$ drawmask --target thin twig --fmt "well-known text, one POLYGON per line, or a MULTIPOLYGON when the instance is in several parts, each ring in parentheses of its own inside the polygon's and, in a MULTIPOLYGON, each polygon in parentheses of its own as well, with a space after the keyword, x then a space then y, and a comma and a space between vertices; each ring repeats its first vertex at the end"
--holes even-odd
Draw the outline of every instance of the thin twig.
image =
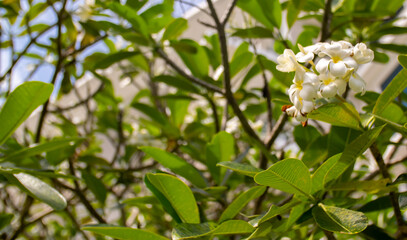
POLYGON ((231 14, 233 11, 237 3, 237 0, 233 0, 227 8, 227 10, 222 18, 223 19, 219 22, 221 22, 222 26, 225 26, 231 15, 231 14))
POLYGON ((206 96, 206 98, 208 101, 212 110, 213 114, 215 128, 215 132, 217 133, 219 132, 221 128, 219 119, 219 115, 218 114, 216 105, 212 98, 210 96, 206 96))
POLYGON ((330 34, 330 30, 332 18, 333 17, 332 10, 332 0, 326 0, 323 18, 321 30, 320 42, 324 42, 329 38, 330 34))

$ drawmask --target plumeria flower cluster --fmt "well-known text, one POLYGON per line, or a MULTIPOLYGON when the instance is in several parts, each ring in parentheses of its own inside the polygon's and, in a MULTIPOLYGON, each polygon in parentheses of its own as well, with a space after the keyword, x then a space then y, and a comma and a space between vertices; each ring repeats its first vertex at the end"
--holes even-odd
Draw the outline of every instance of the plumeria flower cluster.
POLYGON ((293 105, 284 109, 289 116, 295 117, 298 121, 305 122, 307 119, 307 114, 315 109, 315 101, 322 98, 329 98, 342 95, 345 91, 348 83, 351 89, 357 93, 361 92, 364 93, 366 88, 366 83, 356 72, 360 64, 370 63, 374 57, 374 53, 363 43, 359 43, 354 46, 350 43, 346 41, 334 41, 330 43, 317 43, 313 45, 305 47, 298 45, 300 51, 296 55, 291 49, 285 49, 283 54, 277 58, 278 63, 277 70, 284 72, 295 72, 295 76, 292 84, 288 91, 289 96, 293 105))

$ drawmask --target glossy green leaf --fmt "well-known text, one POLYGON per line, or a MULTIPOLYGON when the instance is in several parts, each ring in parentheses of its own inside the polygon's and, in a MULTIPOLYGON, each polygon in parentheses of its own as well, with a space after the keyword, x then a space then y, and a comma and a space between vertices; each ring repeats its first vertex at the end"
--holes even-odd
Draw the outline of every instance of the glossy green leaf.
MULTIPOLYGON (((398 60, 401 66, 405 69, 407 68, 407 55, 399 55, 398 58, 398 60)), ((402 28, 406 30, 407 30, 407 28, 402 28)))
POLYGON ((253 166, 248 164, 244 164, 240 163, 227 161, 228 162, 221 162, 217 164, 217 166, 221 166, 239 173, 250 177, 254 177, 257 173, 261 172, 262 170, 253 166))
POLYGON ((11 134, 16 130, 19 125, 27 119, 34 110, 42 104, 49 98, 51 94, 53 89, 53 85, 41 82, 32 81, 30 82, 26 82, 17 87, 8 97, 0 113, 0 122, 1 126, 0 131, 0 145, 4 143, 11 134))
POLYGON ((373 110, 373 114, 375 114, 380 115, 391 102, 407 87, 407 70, 403 69, 397 74, 379 97, 375 105, 373 110))
POLYGON ((10 154, 5 156, 5 158, 1 159, 0 158, 0 162, 3 161, 11 161, 11 162, 16 160, 33 156, 40 154, 40 153, 52 151, 67 147, 72 146, 76 143, 83 140, 84 139, 76 138, 69 138, 65 139, 59 139, 51 140, 51 141, 26 148, 14 152, 10 154))
POLYGON ((183 182, 177 178, 171 175, 159 173, 155 174, 148 173, 147 176, 148 180, 162 193, 169 202, 184 223, 200 223, 199 212, 194 195, 188 186, 183 182))
POLYGON ((173 40, 170 42, 172 47, 174 48, 184 63, 189 69, 193 75, 199 78, 204 78, 208 76, 209 70, 209 62, 208 57, 203 47, 196 42, 190 39, 181 39, 183 40, 175 41, 173 40))
POLYGON ((168 240, 168 238, 159 235, 145 230, 126 227, 107 225, 100 224, 98 225, 88 225, 82 228, 82 230, 93 232, 101 235, 106 236, 117 239, 124 240, 142 240, 140 239, 147 240, 168 240))
POLYGON ((323 205, 322 203, 319 203, 318 206, 315 206, 312 211, 313 216, 318 225, 322 228, 329 231, 336 232, 351 234, 355 234, 361 232, 367 227, 368 223, 368 219, 363 213, 347 209, 330 206, 323 205))
POLYGON ((125 51, 121 51, 119 52, 118 52, 106 55, 106 56, 94 63, 93 68, 96 69, 103 69, 107 68, 113 64, 121 61, 135 56, 140 54, 141 53, 137 51, 131 52, 125 51))
POLYGON ((207 182, 202 176, 200 172, 194 167, 183 159, 173 154, 161 149, 154 147, 149 147, 140 147, 141 150, 152 157, 156 161, 165 167, 168 168, 175 173, 186 178, 192 183, 198 187, 202 188, 207 187, 207 182))
POLYGON ((331 184, 343 174, 347 169, 347 168, 353 164, 357 157, 369 148, 379 135, 385 125, 383 125, 367 131, 361 135, 345 147, 345 149, 340 158, 329 170, 326 174, 324 180, 324 185, 331 184))
POLYGON ((314 166, 319 163, 323 162, 327 157, 329 153, 328 146, 328 139, 329 137, 325 135, 326 136, 323 136, 319 137, 309 144, 303 155, 302 160, 305 165, 310 168, 314 166))
POLYGON ((172 235, 172 239, 175 240, 198 238, 210 235, 218 235, 245 234, 250 233, 255 229, 251 225, 244 221, 240 220, 232 220, 221 223, 219 226, 214 223, 210 222, 199 224, 180 224, 176 226, 173 230, 172 235))
POLYGON ((374 192, 381 191, 386 189, 390 190, 390 189, 387 185, 389 181, 389 179, 381 179, 379 180, 362 181, 342 182, 336 183, 331 186, 330 186, 329 190, 340 191, 357 191, 374 192))
POLYGON ((288 211, 294 207, 301 203, 301 201, 297 199, 292 199, 291 201, 279 207, 275 205, 271 205, 269 209, 266 213, 255 218, 250 221, 250 224, 255 227, 257 227, 263 223, 275 217, 288 211))
POLYGON ((239 195, 236 199, 231 202, 223 212, 219 219, 220 223, 234 218, 250 201, 259 197, 265 192, 266 188, 265 186, 256 186, 246 191, 239 195))
MULTIPOLYGON (((273 24, 268 17, 265 16, 265 14, 262 9, 261 5, 259 4, 259 0, 239 0, 236 5, 244 11, 248 13, 255 19, 262 24, 270 29, 273 29, 274 25, 273 24)), ((269 14, 271 13, 266 13, 269 14)))
POLYGON ((103 205, 105 203, 107 195, 107 190, 105 186, 101 180, 90 173, 84 170, 81 173, 81 175, 86 184, 89 189, 95 196, 98 201, 103 205))
POLYGON ((309 171, 302 161, 295 159, 290 158, 278 162, 272 165, 270 168, 255 175, 254 179, 258 184, 263 185, 269 186, 276 189, 286 192, 294 194, 300 194, 305 196, 310 197, 311 185, 311 179, 309 171))
POLYGON ((56 210, 62 210, 66 207, 67 203, 64 197, 56 190, 41 180, 31 175, 24 173, 19 173, 12 175, 6 175, 10 182, 15 184, 21 189, 29 194, 33 197, 47 204, 56 210))
POLYGON ((168 40, 175 39, 181 35, 188 27, 188 22, 186 19, 180 18, 176 18, 178 19, 174 19, 167 27, 163 35, 162 40, 168 40))
POLYGON ((126 199, 121 202, 123 204, 125 204, 131 206, 135 206, 147 204, 151 204, 155 205, 156 204, 160 204, 155 196, 144 196, 142 197, 138 197, 126 199))
POLYGON ((235 155, 235 143, 234 139, 232 135, 223 131, 216 134, 213 138, 211 142, 207 144, 206 149, 206 163, 209 170, 212 176, 219 185, 222 178, 221 175, 220 167, 217 166, 218 163, 221 162, 231 161, 233 156, 235 155))
POLYGON ((345 102, 335 103, 326 104, 311 112, 307 116, 308 118, 325 122, 329 123, 335 126, 349 127, 355 129, 360 130, 360 118, 358 113, 354 107, 350 104, 345 102))

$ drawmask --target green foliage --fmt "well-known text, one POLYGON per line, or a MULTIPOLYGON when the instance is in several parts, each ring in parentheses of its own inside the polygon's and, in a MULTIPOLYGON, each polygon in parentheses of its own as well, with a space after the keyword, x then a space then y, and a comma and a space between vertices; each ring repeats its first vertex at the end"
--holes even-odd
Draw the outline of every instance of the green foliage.
MULTIPOLYGON (((143 239, 148 240, 181 239, 345 239, 406 239, 407 234, 402 213, 407 207, 407 192, 399 192, 407 182, 404 171, 407 130, 407 74, 407 45, 396 39, 407 32, 407 28, 399 23, 404 0, 338 1, 310 0, 277 1, 245 0, 218 2, 207 0, 207 5, 192 1, 131 1, 36 1, 0 0, 2 19, 0 48, 6 60, 0 72, 0 236, 6 239, 143 239), (365 87, 355 73, 369 72, 372 65, 366 65, 367 71, 349 68, 343 80, 351 87, 339 96, 313 99, 316 107, 313 111, 297 111, 303 118, 293 119, 287 105, 295 101, 296 108, 308 100, 299 75, 293 72, 280 72, 276 67, 291 58, 277 57, 290 49, 297 53, 304 47, 323 41, 327 42, 344 40, 352 44, 363 43, 374 52, 374 61, 393 67, 390 52, 401 54, 397 59, 403 68, 387 85, 382 93, 363 90, 383 85, 385 79, 365 79, 365 87), (355 95, 351 82, 359 85, 361 93, 355 95), (295 79, 298 84, 286 94, 295 79)), ((315 53, 313 61, 293 66, 314 74, 323 54, 315 53)), ((328 71, 338 66, 332 56, 328 71)), ((325 83, 319 78, 319 85, 311 84, 320 90, 325 83)))

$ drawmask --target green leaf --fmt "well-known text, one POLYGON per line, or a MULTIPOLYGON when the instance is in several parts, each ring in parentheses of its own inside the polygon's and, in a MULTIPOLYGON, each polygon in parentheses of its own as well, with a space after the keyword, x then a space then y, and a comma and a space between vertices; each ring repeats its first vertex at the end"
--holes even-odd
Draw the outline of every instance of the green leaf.
POLYGON ((300 194, 312 198, 309 194, 311 189, 311 179, 310 174, 308 169, 303 162, 297 159, 290 158, 278 162, 272 165, 270 168, 255 175, 254 179, 258 184, 263 185, 269 186, 282 191, 294 194, 300 194))
POLYGON ((255 227, 258 227, 263 223, 271 219, 276 216, 284 213, 288 211, 302 202, 297 199, 294 199, 289 202, 280 207, 279 207, 275 205, 271 205, 269 209, 266 213, 255 218, 250 221, 250 224, 255 227))
POLYGON ((175 39, 181 35, 188 27, 188 22, 186 19, 180 18, 176 18, 178 19, 174 19, 167 27, 163 35, 162 40, 162 41, 167 40, 175 39))
POLYGON ((274 37, 273 32, 266 28, 258 26, 250 28, 235 29, 234 33, 231 35, 235 37, 246 38, 272 38, 274 37))
POLYGON ((250 201, 259 197, 265 192, 266 188, 265 186, 256 186, 246 191, 238 196, 234 201, 229 204, 220 217, 219 220, 220 223, 234 218, 250 201))
POLYGON ((370 46, 373 48, 379 48, 385 50, 387 50, 403 54, 407 54, 407 46, 405 45, 391 44, 373 43, 370 46))
POLYGON ((257 1, 261 8, 263 12, 263 13, 266 17, 275 27, 280 28, 282 19, 282 11, 281 7, 280 2, 279 0, 270 0, 266 1, 262 0, 257 0, 257 1))
POLYGON ((319 137, 309 144, 303 155, 302 160, 307 167, 310 168, 314 166, 314 165, 323 161, 326 159, 329 153, 328 148, 328 136, 324 135, 326 136, 323 136, 319 137))
POLYGON ((407 183, 407 173, 405 173, 400 175, 399 175, 396 180, 395 180, 391 183, 387 184, 390 185, 395 185, 401 183, 407 183))
POLYGON ((176 226, 173 230, 172 235, 172 240, 180 240, 185 239, 198 238, 210 235, 216 235, 245 234, 250 233, 255 230, 251 225, 246 222, 242 220, 232 220, 221 223, 223 224, 217 225, 214 223, 210 222, 199 224, 180 224, 176 226))
POLYGON ((33 146, 29 148, 24 148, 18 151, 13 152, 2 159, 0 159, 0 162, 7 161, 13 161, 37 155, 41 153, 46 152, 52 151, 67 147, 72 146, 79 142, 83 140, 84 139, 76 138, 68 138, 66 139, 57 139, 41 144, 33 146))
POLYGON ((155 196, 144 196, 142 197, 138 197, 126 199, 121 202, 123 204, 125 204, 131 206, 135 206, 147 204, 151 204, 155 205, 156 204, 160 204, 155 196))
POLYGON ((168 238, 159 235, 145 230, 131 228, 118 226, 100 224, 98 225, 88 225, 82 228, 82 230, 89 231, 102 235, 111 237, 116 239, 125 240, 135 240, 139 239, 146 240, 168 240, 168 238))
POLYGON ((148 35, 148 31, 146 23, 143 18, 139 15, 137 11, 128 6, 122 5, 120 3, 116 2, 110 2, 107 6, 108 8, 114 12, 128 21, 132 25, 134 29, 143 35, 146 36, 148 35))
POLYGON ((336 183, 331 186, 330 186, 329 190, 338 191, 355 191, 376 192, 381 191, 386 189, 390 189, 387 185, 389 181, 389 179, 383 179, 379 180, 360 181, 342 182, 336 183))
POLYGON ((234 139, 232 135, 223 131, 216 134, 213 138, 211 142, 207 144, 206 149, 206 164, 212 176, 219 185, 221 180, 222 179, 220 169, 217 165, 217 163, 222 162, 231 161, 233 156, 235 155, 235 143, 234 139))
MULTIPOLYGON (((398 60, 401 66, 405 69, 407 68, 407 55, 399 55, 398 58, 398 60)), ((407 31, 407 28, 405 28, 406 29, 407 31)))
POLYGON ((95 196, 98 201, 103 205, 104 205, 107 195, 107 190, 105 186, 101 180, 93 175, 87 171, 83 170, 81 173, 81 175, 86 184, 89 189, 95 196))
POLYGON ((321 135, 318 130, 314 127, 309 125, 305 127, 300 126, 302 125, 297 125, 294 129, 294 131, 293 132, 295 141, 302 150, 305 151, 310 144, 319 137, 321 136, 321 135))
POLYGON ((384 125, 370 130, 362 134, 349 144, 345 148, 345 149, 340 158, 329 170, 325 176, 324 181, 324 185, 326 186, 330 184, 341 176, 345 172, 347 168, 353 164, 357 157, 369 148, 377 138, 384 127, 384 125))
POLYGON ((173 219, 176 223, 182 223, 182 221, 181 219, 174 208, 171 204, 171 203, 161 191, 151 183, 147 176, 147 174, 144 178, 144 181, 146 186, 160 202, 161 203, 163 208, 173 219))
POLYGON ((184 63, 189 69, 193 75, 199 78, 204 78, 208 76, 209 70, 209 62, 208 57, 203 47, 196 42, 190 39, 182 39, 178 41, 174 40, 170 41, 171 45, 176 51, 184 63))
POLYGON ((170 203, 178 215, 184 223, 200 223, 199 212, 193 193, 187 185, 176 177, 166 174, 156 173, 158 174, 153 174, 149 173, 147 176, 148 180, 161 192, 170 203))
POLYGON ((4 174, 10 182, 16 185, 21 189, 26 192, 33 197, 47 204, 56 210, 62 210, 66 207, 67 203, 64 197, 56 190, 41 180, 31 175, 24 173, 19 173, 17 174, 4 174))
POLYGON ((129 52, 127 51, 119 51, 121 52, 117 52, 109 54, 104 57, 96 62, 93 66, 93 69, 103 69, 107 68, 113 64, 118 62, 135 56, 140 54, 140 52, 138 51, 129 52))
POLYGON ((362 231, 367 227, 368 223, 368 219, 363 213, 347 209, 330 206, 323 205, 322 203, 319 203, 318 206, 315 206, 312 211, 313 216, 318 225, 323 229, 330 231, 350 234, 354 234, 358 233, 362 231))
POLYGON ((257 173, 261 172, 262 170, 253 166, 248 164, 244 164, 240 163, 227 161, 228 162, 221 162, 216 165, 217 166, 221 166, 239 173, 250 177, 254 177, 257 173))
POLYGON ((26 82, 17 87, 9 96, 6 101, 0 113, 0 122, 1 126, 0 131, 0 145, 4 143, 11 134, 16 130, 19 125, 27 119, 34 110, 42 104, 49 98, 51 94, 53 89, 53 85, 41 82, 33 81, 29 82, 26 82))
POLYGON ((386 88, 379 97, 375 105, 373 110, 373 114, 375 114, 380 115, 391 102, 407 87, 407 70, 403 69, 397 74, 386 88))
POLYGON ((158 82, 162 82, 170 86, 172 86, 181 90, 182 90, 193 93, 199 94, 200 92, 198 88, 194 86, 191 82, 183 78, 169 75, 160 75, 153 78, 152 81, 158 82))
POLYGON ((155 160, 165 167, 168 168, 175 173, 186 178, 192 183, 198 187, 203 188, 207 187, 208 185, 206 181, 198 170, 183 159, 173 154, 161 149, 154 147, 150 147, 146 146, 144 147, 140 147, 141 150, 152 157, 155 160))
MULTIPOLYGON (((259 0, 256 1, 252 0, 239 0, 236 5, 244 11, 248 13, 255 19, 262 24, 270 29, 273 29, 274 24, 272 23, 268 17, 266 17, 261 5, 259 4, 259 0)), ((269 14, 271 13, 266 13, 269 14)))
POLYGON ((348 103, 342 102, 340 103, 332 103, 324 105, 315 110, 314 110, 307 115, 308 118, 325 122, 329 123, 335 126, 339 126, 352 128, 360 131, 360 118, 358 113, 354 107, 348 103))
POLYGON ((324 179, 327 174, 327 173, 339 160, 341 156, 341 153, 333 156, 328 159, 319 167, 318 168, 311 177, 312 185, 311 191, 311 195, 312 195, 324 189, 324 179))
POLYGON ((0 230, 1 230, 7 226, 10 226, 11 222, 11 220, 12 220, 14 216, 13 214, 1 213, 0 216, 0 230))

